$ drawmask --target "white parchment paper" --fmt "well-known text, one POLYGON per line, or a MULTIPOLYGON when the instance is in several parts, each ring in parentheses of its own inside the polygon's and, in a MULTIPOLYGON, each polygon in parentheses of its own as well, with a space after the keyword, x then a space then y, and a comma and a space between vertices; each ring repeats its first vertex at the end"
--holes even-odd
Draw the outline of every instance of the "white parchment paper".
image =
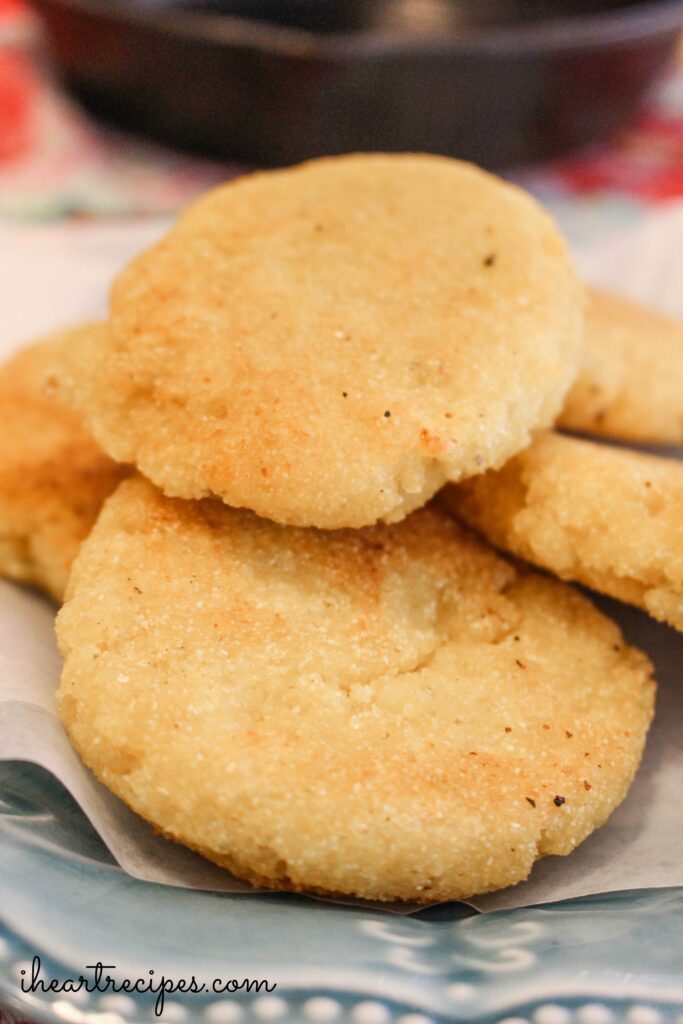
MULTIPOLYGON (((568 858, 551 857, 539 863, 526 883, 470 902, 480 910, 518 907, 605 891, 683 885, 683 737, 683 635, 656 623, 636 611, 605 600, 600 604, 620 622, 630 640, 645 649, 655 663, 660 686, 658 711, 641 769, 628 797, 607 823, 568 858)), ((253 888, 185 849, 152 834, 150 828, 93 778, 72 750, 55 714, 54 695, 61 667, 53 633, 54 605, 28 590, 0 580, 0 760, 27 760, 53 772, 73 795, 121 867, 135 878, 205 890, 249 893, 253 888)), ((142 247, 154 240, 166 227, 164 221, 131 223, 63 225, 52 227, 0 227, 0 358, 40 332, 105 313, 107 288, 114 272, 142 247)), ((577 256, 588 279, 640 299, 683 318, 683 203, 665 208, 640 227, 609 239, 577 256)), ((393 906, 394 912, 410 912, 413 907, 393 906)))

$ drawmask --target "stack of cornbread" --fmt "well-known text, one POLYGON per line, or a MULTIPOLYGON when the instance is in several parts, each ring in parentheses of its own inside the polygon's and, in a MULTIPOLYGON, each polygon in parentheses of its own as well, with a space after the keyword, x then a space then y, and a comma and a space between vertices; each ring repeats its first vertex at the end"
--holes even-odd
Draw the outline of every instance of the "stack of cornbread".
POLYGON ((74 745, 95 775, 158 830, 260 886, 389 900, 459 899, 521 881, 541 855, 570 853, 622 801, 640 760, 655 701, 650 663, 582 593, 553 577, 581 582, 683 629, 683 467, 674 460, 604 443, 604 438, 669 446, 683 439, 683 325, 581 285, 564 241, 550 218, 522 191, 469 165, 432 156, 360 154, 247 177, 214 190, 190 206, 161 241, 135 259, 113 282, 108 320, 62 332, 16 355, 0 373, 0 572, 42 586, 63 604, 56 627, 65 662, 59 697, 60 713, 74 745), (578 440, 554 427, 602 438, 578 440))

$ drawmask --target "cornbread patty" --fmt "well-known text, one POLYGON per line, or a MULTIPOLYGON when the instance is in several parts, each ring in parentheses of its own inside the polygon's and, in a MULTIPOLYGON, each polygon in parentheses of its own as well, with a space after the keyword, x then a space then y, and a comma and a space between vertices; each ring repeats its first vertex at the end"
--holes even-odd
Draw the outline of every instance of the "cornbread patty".
POLYGON ((559 421, 560 426, 590 434, 652 444, 683 444, 683 324, 629 300, 593 288, 588 290, 583 364, 578 377, 570 391, 559 421))
POLYGON ((500 465, 529 442, 531 432, 554 421, 577 369, 582 330, 582 292, 565 244, 549 217, 524 192, 464 163, 437 157, 413 155, 359 155, 321 160, 292 169, 252 175, 215 189, 190 206, 163 240, 133 261, 114 283, 111 306, 111 329, 103 346, 86 346, 75 392, 94 437, 114 459, 135 464, 168 494, 192 499, 212 495, 278 522, 332 528, 398 520, 423 503, 443 484, 500 465))
POLYGON ((683 462, 548 433, 500 470, 443 491, 443 502, 498 547, 509 551, 568 580, 575 580, 646 610, 655 617, 683 630, 683 462))
POLYGON ((433 504, 395 525, 331 532, 286 528, 213 500, 190 502, 165 497, 141 477, 124 482, 106 504, 75 565, 57 628, 65 664, 59 697, 61 716, 77 749, 98 778, 161 831, 254 883, 276 888, 350 894, 380 900, 461 898, 524 880, 538 856, 568 853, 605 819, 624 796, 641 756, 655 691, 646 656, 625 645, 618 628, 571 587, 510 565, 433 504))
POLYGON ((84 336, 96 343, 102 332, 99 324, 91 324, 59 332, 22 350, 0 368, 0 574, 45 588, 57 601, 62 598, 71 565, 81 543, 94 522, 103 501, 125 475, 125 470, 101 452, 84 428, 80 414, 66 407, 50 389, 53 378, 61 371, 66 353, 84 336))

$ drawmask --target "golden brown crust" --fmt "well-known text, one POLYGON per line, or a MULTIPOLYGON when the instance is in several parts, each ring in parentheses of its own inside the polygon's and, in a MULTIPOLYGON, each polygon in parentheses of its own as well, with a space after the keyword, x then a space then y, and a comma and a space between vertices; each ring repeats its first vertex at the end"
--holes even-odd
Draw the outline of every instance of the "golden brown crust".
POLYGON ((166 498, 138 477, 123 484, 107 502, 75 565, 57 630, 65 662, 59 708, 73 743, 99 779, 166 834, 252 881, 278 888, 319 890, 385 900, 459 898, 518 882, 543 853, 567 853, 603 821, 623 797, 640 758, 655 691, 646 657, 625 645, 617 628, 568 586, 513 568, 433 505, 397 525, 330 532, 284 528, 214 501, 188 502, 166 498))
POLYGON ((632 301, 593 288, 589 289, 585 326, 585 354, 582 369, 566 400, 558 425, 567 429, 595 435, 652 444, 683 444, 683 324, 632 301))
POLYGON ((21 351, 0 368, 0 574, 43 587, 58 601, 62 598, 72 563, 80 545, 92 526, 104 499, 125 475, 125 470, 103 454, 85 431, 80 414, 64 406, 51 391, 52 380, 61 369, 65 351, 84 335, 96 335, 100 326, 90 325, 60 332, 21 351))
POLYGON ((116 460, 133 462, 168 494, 196 498, 215 493, 232 506, 247 507, 274 521, 331 528, 398 520, 425 502, 446 479, 458 479, 500 464, 529 442, 532 430, 552 423, 575 374, 581 337, 581 291, 565 245, 554 225, 529 196, 469 165, 429 156, 373 155, 322 160, 288 170, 249 176, 210 192, 189 208, 162 241, 136 259, 114 283, 109 338, 97 353, 85 352, 77 390, 94 437, 116 460))
POLYGON ((500 548, 509 551, 568 580, 575 580, 641 608, 683 630, 683 464, 677 461, 548 433, 498 471, 444 490, 441 501, 500 548))

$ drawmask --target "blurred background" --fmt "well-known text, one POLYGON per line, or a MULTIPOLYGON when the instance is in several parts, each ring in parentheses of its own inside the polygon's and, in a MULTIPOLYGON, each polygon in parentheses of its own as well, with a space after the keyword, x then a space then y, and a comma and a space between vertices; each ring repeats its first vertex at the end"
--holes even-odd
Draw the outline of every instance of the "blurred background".
POLYGON ((629 222, 654 205, 683 196, 683 0, 30 0, 0 0, 0 218, 27 221, 96 216, 120 217, 170 213, 207 186, 250 168, 285 164, 319 154, 372 149, 437 151, 473 160, 526 185, 552 208, 574 239, 581 241, 608 224, 629 222))

